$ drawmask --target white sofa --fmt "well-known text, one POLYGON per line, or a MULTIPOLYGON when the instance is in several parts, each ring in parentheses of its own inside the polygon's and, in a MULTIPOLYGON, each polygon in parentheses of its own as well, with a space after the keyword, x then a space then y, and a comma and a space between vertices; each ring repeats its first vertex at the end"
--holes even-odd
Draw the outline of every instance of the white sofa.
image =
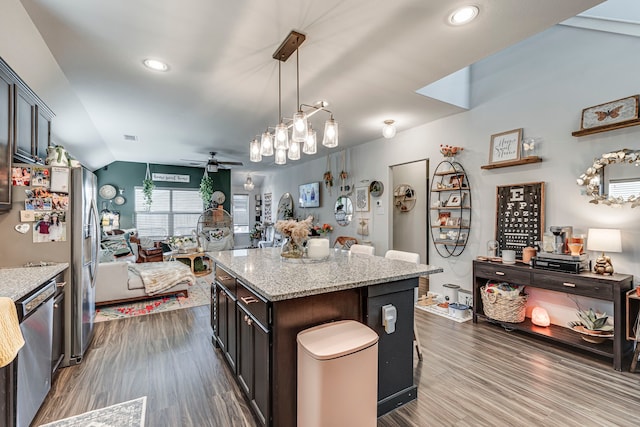
MULTIPOLYGON (((95 290, 96 305, 104 305, 122 302, 150 298, 147 294, 143 283, 139 276, 128 271, 128 262, 118 261, 111 262, 102 262, 98 264, 97 279, 95 290)), ((182 293, 188 297, 188 282, 181 282, 163 292, 159 295, 182 293)))

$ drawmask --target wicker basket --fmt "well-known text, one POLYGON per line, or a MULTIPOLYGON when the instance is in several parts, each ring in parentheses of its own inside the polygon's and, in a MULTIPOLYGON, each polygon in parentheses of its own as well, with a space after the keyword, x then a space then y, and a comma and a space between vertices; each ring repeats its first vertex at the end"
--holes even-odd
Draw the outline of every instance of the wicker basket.
POLYGON ((483 305, 483 309, 486 316, 494 320, 512 323, 520 323, 524 321, 525 317, 525 307, 527 299, 527 295, 522 295, 512 299, 503 296, 497 293, 490 293, 486 292, 486 286, 482 286, 480 290, 483 305))

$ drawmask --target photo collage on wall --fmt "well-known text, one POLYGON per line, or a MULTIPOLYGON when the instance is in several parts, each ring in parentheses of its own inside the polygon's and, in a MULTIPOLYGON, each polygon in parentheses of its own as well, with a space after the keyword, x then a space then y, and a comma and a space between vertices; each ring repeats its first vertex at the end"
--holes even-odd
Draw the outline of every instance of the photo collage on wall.
POLYGON ((12 172, 12 182, 15 187, 25 187, 25 193, 24 210, 20 211, 20 222, 32 224, 32 238, 34 243, 55 242, 67 241, 67 231, 66 223, 69 205, 69 194, 65 191, 51 191, 55 190, 67 190, 69 170, 66 168, 29 166, 27 167, 13 167, 12 172))

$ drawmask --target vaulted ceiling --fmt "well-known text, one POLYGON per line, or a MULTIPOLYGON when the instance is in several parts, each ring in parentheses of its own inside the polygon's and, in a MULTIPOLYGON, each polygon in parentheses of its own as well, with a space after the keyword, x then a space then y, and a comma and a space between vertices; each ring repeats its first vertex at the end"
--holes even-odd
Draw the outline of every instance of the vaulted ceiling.
MULTIPOLYGON (((459 0, 333 0, 319 1, 301 0, 169 1, 147 0, 20 0, 64 74, 83 111, 69 109, 58 111, 54 123, 54 137, 86 164, 95 169, 116 160, 188 165, 207 160, 209 151, 217 151, 219 160, 244 161, 244 171, 273 167, 273 157, 258 164, 248 164, 248 142, 278 121, 278 62, 271 56, 292 28, 308 37, 299 50, 300 101, 308 104, 326 100, 340 127, 340 149, 379 138, 384 119, 395 119, 399 131, 459 112, 461 108, 415 93, 418 89, 598 4, 602 0, 475 0, 481 11, 477 19, 467 26, 452 26, 446 21, 452 10, 467 3, 459 0), (151 72, 141 65, 144 58, 156 58, 169 63, 169 72, 151 72), (136 142, 127 141, 125 135, 138 137, 136 142)), ((291 117, 296 108, 296 55, 282 65, 282 108, 284 117, 291 117)), ((321 135, 326 114, 319 112, 311 122, 321 135)), ((53 94, 53 102, 71 94, 63 92, 53 94)), ((328 149, 320 146, 316 157, 326 155, 328 149)))

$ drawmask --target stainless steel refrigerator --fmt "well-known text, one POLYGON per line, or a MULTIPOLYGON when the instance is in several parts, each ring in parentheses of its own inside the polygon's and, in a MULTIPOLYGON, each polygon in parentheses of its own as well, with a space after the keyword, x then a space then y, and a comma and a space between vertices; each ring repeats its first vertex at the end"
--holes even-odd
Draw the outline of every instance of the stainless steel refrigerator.
MULTIPOLYGON (((69 268, 65 273, 65 355, 61 366, 75 365, 81 362, 92 340, 95 315, 95 287, 97 271, 97 259, 100 240, 100 230, 96 204, 97 192, 97 178, 92 172, 84 168, 58 169, 56 174, 47 166, 49 182, 50 186, 35 186, 35 176, 31 178, 30 186, 12 186, 12 208, 10 212, 0 215, 0 239, 3 243, 0 255, 0 267, 11 267, 22 266, 28 263, 37 264, 41 262, 69 262, 69 268), (65 217, 63 234, 53 236, 53 226, 42 227, 37 219, 49 212, 49 217, 57 216, 65 217), (67 184, 67 198, 64 197, 65 192, 56 192, 58 207, 54 198, 53 207, 49 206, 51 197, 43 197, 44 203, 33 194, 53 192, 54 177, 58 177, 54 188, 60 188, 67 184), (29 231, 22 233, 15 227, 29 223, 29 231), (46 239, 41 239, 39 233, 46 229, 46 239), (30 206, 31 202, 36 202, 38 206, 30 206), (36 213, 35 220, 29 211, 36 213)), ((41 168, 41 166, 14 163, 12 167, 41 168)))

